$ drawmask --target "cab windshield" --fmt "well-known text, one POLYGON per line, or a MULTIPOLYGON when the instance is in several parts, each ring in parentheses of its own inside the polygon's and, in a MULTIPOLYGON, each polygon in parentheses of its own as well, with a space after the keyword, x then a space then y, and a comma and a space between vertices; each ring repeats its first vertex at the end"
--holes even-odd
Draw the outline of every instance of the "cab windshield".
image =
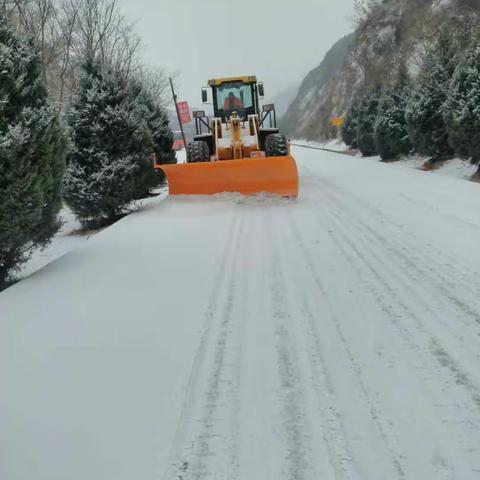
POLYGON ((241 82, 229 82, 217 87, 217 109, 227 112, 237 111, 241 112, 254 106, 253 98, 252 85, 241 82))

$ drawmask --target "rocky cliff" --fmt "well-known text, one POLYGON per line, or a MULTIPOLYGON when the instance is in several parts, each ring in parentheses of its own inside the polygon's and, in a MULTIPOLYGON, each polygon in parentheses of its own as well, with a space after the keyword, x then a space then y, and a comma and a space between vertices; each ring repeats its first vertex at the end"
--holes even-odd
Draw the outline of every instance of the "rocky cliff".
POLYGON ((338 130, 330 125, 332 118, 344 115, 348 109, 354 95, 361 90, 370 90, 381 86, 398 73, 401 66, 406 66, 411 76, 415 76, 419 56, 426 43, 432 41, 442 28, 461 28, 462 22, 474 11, 480 10, 480 0, 371 0, 358 12, 355 32, 339 41, 334 45, 320 65, 309 73, 303 82, 296 98, 283 118, 282 125, 289 137, 313 140, 322 140, 335 137, 338 130))

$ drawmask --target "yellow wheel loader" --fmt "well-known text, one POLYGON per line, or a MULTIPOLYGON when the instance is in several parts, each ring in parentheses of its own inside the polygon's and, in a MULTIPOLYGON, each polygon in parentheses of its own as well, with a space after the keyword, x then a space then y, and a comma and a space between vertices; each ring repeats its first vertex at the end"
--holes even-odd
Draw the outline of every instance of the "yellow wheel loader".
MULTIPOLYGON (((228 192, 236 192, 248 195, 264 192, 289 197, 298 197, 298 175, 296 163, 290 153, 290 147, 285 137, 281 135, 276 125, 275 105, 265 105, 260 109, 259 99, 264 96, 263 84, 258 82, 255 76, 209 80, 212 94, 214 116, 210 120, 202 110, 193 112, 196 130, 193 142, 187 145, 187 164, 159 165, 155 164, 155 168, 163 170, 167 178, 170 195, 191 194, 207 195, 228 192)), ((209 101, 208 88, 202 90, 203 104, 209 101)))

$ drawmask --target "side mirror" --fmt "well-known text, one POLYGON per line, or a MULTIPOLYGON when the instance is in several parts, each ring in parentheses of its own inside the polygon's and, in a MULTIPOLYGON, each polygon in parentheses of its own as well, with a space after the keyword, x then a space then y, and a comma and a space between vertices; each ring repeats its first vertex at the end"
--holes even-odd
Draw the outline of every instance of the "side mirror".
POLYGON ((204 88, 203 90, 202 88, 202 101, 204 104, 208 102, 208 90, 204 88))
POLYGON ((262 83, 258 83, 258 90, 259 96, 263 98, 265 96, 264 89, 264 84, 262 83))

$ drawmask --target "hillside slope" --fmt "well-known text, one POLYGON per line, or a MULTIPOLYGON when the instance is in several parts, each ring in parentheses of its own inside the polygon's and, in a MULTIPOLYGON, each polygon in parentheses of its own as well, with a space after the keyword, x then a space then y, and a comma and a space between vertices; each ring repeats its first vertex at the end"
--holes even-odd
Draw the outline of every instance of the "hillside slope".
POLYGON ((458 28, 461 28, 463 15, 469 15, 469 9, 480 10, 480 2, 471 0, 380 0, 369 3, 369 8, 359 14, 356 31, 336 44, 319 67, 311 72, 305 80, 295 101, 286 114, 284 126, 291 137, 319 140, 329 139, 337 132, 329 125, 332 118, 346 113, 353 97, 358 91, 372 90, 394 76, 403 65, 407 65, 410 72, 414 77, 418 64, 418 55, 425 43, 433 41, 439 33, 439 25, 443 28, 451 28, 451 24, 447 25, 447 21, 458 19, 458 28))
POLYGON ((277 118, 283 117, 296 97, 300 84, 295 84, 277 94, 271 99, 271 103, 275 104, 277 118))
POLYGON ((291 138, 298 138, 315 139, 318 129, 328 130, 329 114, 337 100, 333 97, 327 98, 326 93, 332 83, 338 76, 352 47, 354 39, 354 35, 348 35, 337 42, 327 54, 325 58, 319 66, 310 72, 302 83, 294 100, 290 105, 281 122, 282 127, 291 138))

